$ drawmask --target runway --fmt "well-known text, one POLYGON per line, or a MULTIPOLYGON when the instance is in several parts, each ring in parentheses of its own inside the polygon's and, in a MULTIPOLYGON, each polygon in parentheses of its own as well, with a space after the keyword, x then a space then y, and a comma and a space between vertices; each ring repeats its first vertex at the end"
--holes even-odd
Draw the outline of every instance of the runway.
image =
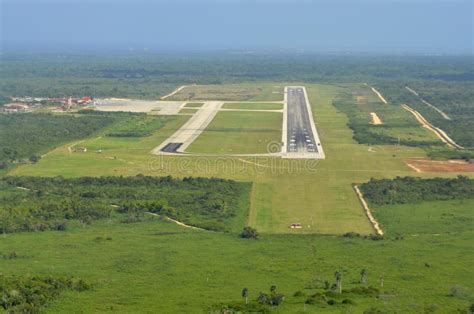
POLYGON ((315 125, 313 119, 311 110, 305 88, 296 86, 294 87, 287 87, 286 94, 287 99, 286 110, 286 141, 284 147, 284 157, 289 158, 315 158, 322 159, 324 158, 324 154, 315 125))
POLYGON ((198 109, 196 113, 190 117, 190 119, 178 130, 171 136, 152 151, 153 154, 170 153, 184 153, 186 149, 206 128, 221 108, 224 102, 216 101, 210 101, 204 103, 202 107, 198 109))

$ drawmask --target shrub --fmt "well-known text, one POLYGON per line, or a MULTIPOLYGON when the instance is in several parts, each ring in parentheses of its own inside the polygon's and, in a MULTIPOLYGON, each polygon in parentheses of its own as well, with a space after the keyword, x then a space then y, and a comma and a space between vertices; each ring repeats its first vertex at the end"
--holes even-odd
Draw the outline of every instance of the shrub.
POLYGON ((337 301, 333 299, 329 299, 327 302, 328 305, 336 305, 337 303, 337 301))
POLYGON ((259 237, 257 230, 249 226, 245 227, 244 227, 240 235, 241 238, 252 239, 258 239, 258 235, 259 237))

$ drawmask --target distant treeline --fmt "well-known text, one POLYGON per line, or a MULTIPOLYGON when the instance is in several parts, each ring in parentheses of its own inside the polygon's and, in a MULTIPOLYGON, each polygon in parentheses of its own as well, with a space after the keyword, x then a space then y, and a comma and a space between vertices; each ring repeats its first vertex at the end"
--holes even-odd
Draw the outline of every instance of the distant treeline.
POLYGON ((217 231, 236 231, 242 228, 244 218, 248 210, 248 201, 250 184, 214 178, 193 178, 151 177, 139 175, 134 177, 85 177, 70 179, 59 177, 4 177, 0 179, 0 187, 3 192, 0 196, 0 233, 7 233, 23 231, 65 230, 71 221, 87 223, 104 218, 117 218, 124 222, 138 222, 157 215, 169 217, 194 226, 217 231))
POLYGON ((372 179, 368 182, 360 185, 360 188, 363 193, 365 198, 373 205, 417 203, 423 201, 446 200, 469 198, 474 198, 474 180, 464 176, 459 176, 456 178, 441 178, 425 179, 414 177, 397 177, 394 179, 372 179))
POLYGON ((348 55, 284 54, 243 54, 222 52, 203 54, 184 54, 178 55, 149 53, 145 54, 97 55, 47 54, 3 54, 1 62, 2 74, 0 81, 0 100, 12 96, 28 95, 32 96, 53 97, 75 95, 90 95, 96 97, 126 97, 155 99, 168 93, 179 85, 236 83, 246 81, 317 82, 327 83, 389 81, 398 80, 443 80, 472 82, 474 67, 470 57, 453 57, 348 55))

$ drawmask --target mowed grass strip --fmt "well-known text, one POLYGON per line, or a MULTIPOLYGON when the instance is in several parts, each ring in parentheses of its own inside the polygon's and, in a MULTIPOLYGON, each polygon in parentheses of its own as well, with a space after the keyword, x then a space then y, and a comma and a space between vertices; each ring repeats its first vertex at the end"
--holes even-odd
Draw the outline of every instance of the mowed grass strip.
POLYGON ((224 109, 237 109, 256 110, 282 110, 283 108, 283 104, 277 103, 226 103, 221 107, 224 109))
POLYGON ((283 117, 281 113, 269 112, 219 112, 208 127, 191 145, 187 150, 188 152, 205 153, 266 153, 268 144, 275 142, 281 142, 282 122, 283 117))
POLYGON ((252 83, 212 85, 195 85, 187 86, 175 95, 171 96, 168 100, 194 101, 198 102, 201 100, 246 101, 279 101, 283 100, 283 86, 276 87, 272 84, 263 82, 258 84, 252 83))
POLYGON ((192 114, 196 113, 198 109, 186 108, 184 108, 180 110, 179 113, 180 114, 192 114))
POLYGON ((204 103, 200 102, 193 102, 189 103, 186 103, 184 107, 189 108, 198 108, 202 107, 204 103))

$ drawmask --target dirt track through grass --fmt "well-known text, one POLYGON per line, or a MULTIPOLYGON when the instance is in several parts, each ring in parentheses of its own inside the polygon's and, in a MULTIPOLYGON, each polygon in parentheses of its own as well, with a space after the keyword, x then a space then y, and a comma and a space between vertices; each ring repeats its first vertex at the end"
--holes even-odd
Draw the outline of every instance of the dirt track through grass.
POLYGON ((400 105, 406 110, 413 114, 418 121, 419 121, 421 125, 435 134, 439 139, 445 143, 450 147, 454 149, 463 149, 463 147, 459 145, 447 135, 444 131, 439 128, 438 128, 433 125, 417 111, 405 104, 400 105))

